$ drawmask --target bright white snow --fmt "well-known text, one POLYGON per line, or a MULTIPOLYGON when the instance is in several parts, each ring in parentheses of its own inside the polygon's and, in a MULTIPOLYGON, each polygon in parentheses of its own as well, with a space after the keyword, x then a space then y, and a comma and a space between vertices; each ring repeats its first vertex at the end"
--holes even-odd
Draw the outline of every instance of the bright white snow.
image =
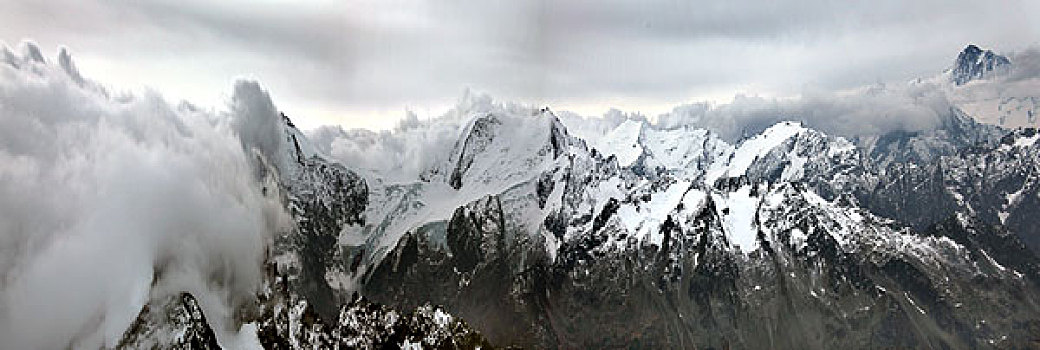
POLYGON ((744 174, 754 161, 782 143, 806 129, 796 122, 781 122, 769 128, 762 133, 744 141, 737 147, 732 156, 727 162, 716 164, 708 173, 706 179, 709 184, 722 177, 738 177, 744 174))
POLYGON ((636 162, 643 152, 643 148, 639 141, 642 130, 647 122, 628 119, 621 124, 591 146, 606 155, 615 155, 620 166, 629 166, 636 162))
POLYGON ((659 229, 660 225, 664 223, 668 215, 675 210, 678 205, 684 201, 684 196, 689 188, 691 183, 687 181, 682 181, 670 185, 665 191, 654 194, 650 201, 637 204, 624 204, 618 209, 617 214, 623 224, 635 237, 641 241, 660 246, 663 240, 663 236, 659 229))
POLYGON ((723 214, 725 228, 729 239, 731 243, 740 247, 741 251, 748 253, 758 249, 757 230, 754 221, 757 209, 758 199, 750 195, 751 189, 751 185, 746 185, 733 192, 726 194, 722 194, 716 195, 715 199, 719 210, 723 210, 728 207, 728 214, 723 214))

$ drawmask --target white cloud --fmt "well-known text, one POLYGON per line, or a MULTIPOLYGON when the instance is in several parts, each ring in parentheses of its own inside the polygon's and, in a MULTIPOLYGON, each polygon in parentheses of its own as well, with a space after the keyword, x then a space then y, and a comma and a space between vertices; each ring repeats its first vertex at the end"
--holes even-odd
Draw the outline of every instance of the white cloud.
MULTIPOLYGON (((265 241, 288 222, 275 195, 264 196, 241 145, 227 118, 168 105, 157 93, 111 95, 76 75, 72 59, 63 54, 57 65, 43 63, 34 46, 23 45, 24 56, 6 50, 0 67, 0 183, 0 335, 5 347, 22 349, 113 346, 148 298, 187 290, 197 295, 218 332, 234 332, 230 309, 252 296, 259 283, 265 241)), ((254 94, 255 100, 235 98, 235 105, 250 102, 257 106, 231 109, 230 114, 262 111, 269 102, 254 94)))
POLYGON ((230 112, 231 126, 240 139, 244 148, 248 151, 255 149, 278 169, 284 171, 287 167, 284 150, 283 123, 280 113, 274 105, 268 93, 260 87, 259 83, 251 81, 240 81, 235 84, 230 106, 230 112))

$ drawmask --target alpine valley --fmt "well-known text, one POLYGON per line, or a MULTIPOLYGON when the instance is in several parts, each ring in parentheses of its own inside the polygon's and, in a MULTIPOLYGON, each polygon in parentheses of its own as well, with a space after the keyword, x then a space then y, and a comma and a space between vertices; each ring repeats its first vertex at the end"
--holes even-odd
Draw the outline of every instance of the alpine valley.
MULTIPOLYGON (((669 123, 623 112, 591 119, 548 108, 496 103, 485 96, 468 94, 445 116, 428 120, 410 119, 391 132, 326 128, 304 133, 283 114, 268 115, 279 128, 273 151, 256 153, 256 171, 292 216, 292 228, 274 238, 267 250, 263 286, 253 302, 240 307, 234 315, 265 349, 418 347, 423 348, 616 348, 775 349, 896 348, 935 349, 1040 348, 1040 144, 1030 104, 1009 117, 986 109, 1010 100, 962 91, 1000 83, 1015 68, 1015 60, 969 45, 944 74, 906 83, 910 95, 925 85, 951 98, 937 110, 935 123, 927 127, 858 134, 837 131, 797 114, 778 114, 760 127, 741 125, 737 134, 697 117, 669 123), (384 161, 401 166, 378 168, 350 162, 349 147, 391 147, 397 136, 411 132, 448 139, 441 148, 432 143, 384 161)), ((216 348, 220 345, 194 295, 185 293, 147 303, 119 343, 122 348, 216 348)))

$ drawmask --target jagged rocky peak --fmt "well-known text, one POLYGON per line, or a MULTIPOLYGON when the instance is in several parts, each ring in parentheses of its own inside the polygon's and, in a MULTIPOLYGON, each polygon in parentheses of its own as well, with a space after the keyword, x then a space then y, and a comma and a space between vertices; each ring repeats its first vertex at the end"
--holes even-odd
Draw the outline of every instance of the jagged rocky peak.
POLYGON ((804 127, 799 123, 786 121, 771 126, 760 134, 744 140, 736 147, 728 159, 713 166, 706 175, 707 183, 713 185, 718 178, 738 178, 747 174, 747 170, 756 162, 767 156, 769 152, 783 144, 790 139, 809 130, 804 127))
POLYGON ((194 296, 188 293, 181 293, 145 305, 135 320, 124 334, 122 339, 117 346, 118 349, 214 349, 219 347, 216 336, 207 322, 202 310, 194 296))
POLYGON ((1007 57, 996 54, 990 50, 984 50, 973 44, 970 44, 959 54, 955 62, 951 75, 951 80, 957 85, 962 85, 972 80, 983 78, 992 72, 996 71, 1000 71, 1010 66, 1011 62, 1007 57))
POLYGON ((346 301, 347 296, 332 289, 327 282, 327 276, 335 276, 344 270, 343 253, 338 244, 340 233, 345 227, 363 225, 366 219, 364 214, 369 202, 369 186, 362 177, 342 164, 329 160, 311 144, 307 137, 296 128, 286 114, 281 114, 284 141, 282 153, 287 160, 286 169, 280 175, 288 202, 286 207, 296 223, 292 231, 276 238, 274 252, 277 259, 285 262, 281 268, 290 276, 295 289, 313 305, 317 308, 317 314, 326 319, 334 318, 336 306, 346 301))
POLYGON ((406 348, 462 349, 494 348, 489 342, 464 321, 445 311, 442 307, 425 304, 406 312, 398 311, 356 295, 340 307, 336 319, 325 321, 315 315, 314 306, 285 289, 277 291, 269 289, 261 295, 259 316, 243 332, 256 330, 256 338, 243 337, 235 343, 221 344, 194 296, 184 293, 153 301, 144 307, 117 345, 116 349, 217 349, 226 348, 301 349, 373 349, 406 348))

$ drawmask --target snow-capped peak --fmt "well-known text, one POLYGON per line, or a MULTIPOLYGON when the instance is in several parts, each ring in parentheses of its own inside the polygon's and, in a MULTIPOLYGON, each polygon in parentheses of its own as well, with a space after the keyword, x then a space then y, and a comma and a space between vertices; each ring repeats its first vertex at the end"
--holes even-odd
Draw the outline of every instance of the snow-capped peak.
POLYGON ((614 155, 620 166, 630 166, 634 164, 643 153, 644 149, 640 141, 641 135, 646 125, 646 121, 640 120, 627 119, 615 128, 609 132, 598 142, 594 143, 593 147, 606 155, 614 155))
POLYGON ((477 116, 462 131, 447 162, 431 170, 425 177, 429 181, 443 176, 453 188, 458 189, 469 184, 476 184, 492 186, 507 185, 526 178, 539 171, 565 151, 568 146, 568 138, 566 130, 556 117, 545 108, 531 115, 513 115, 501 113, 488 113, 477 116))

